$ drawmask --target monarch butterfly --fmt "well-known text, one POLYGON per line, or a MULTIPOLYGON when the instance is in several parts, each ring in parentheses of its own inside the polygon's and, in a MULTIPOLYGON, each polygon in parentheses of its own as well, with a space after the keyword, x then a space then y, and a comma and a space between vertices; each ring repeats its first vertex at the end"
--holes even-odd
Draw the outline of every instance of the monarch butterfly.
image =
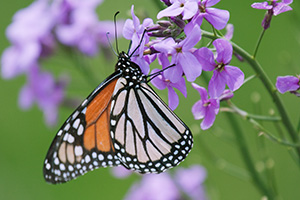
POLYGON ((141 173, 160 173, 177 165, 186 158, 192 147, 193 143, 193 138, 189 129, 163 101, 148 84, 147 76, 143 74, 139 66, 130 60, 130 56, 123 52, 118 55, 118 61, 115 67, 115 72, 102 82, 81 104, 70 116, 60 128, 49 149, 45 160, 43 169, 45 181, 54 184, 66 182, 97 168, 102 167, 122 165, 128 169, 141 173))

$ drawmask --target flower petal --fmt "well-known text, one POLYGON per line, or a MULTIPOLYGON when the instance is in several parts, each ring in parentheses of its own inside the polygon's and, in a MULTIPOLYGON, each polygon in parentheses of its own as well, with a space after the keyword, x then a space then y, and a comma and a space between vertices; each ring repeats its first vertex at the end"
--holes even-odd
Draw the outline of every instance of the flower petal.
POLYGON ((206 7, 210 7, 215 5, 219 2, 221 1, 219 0, 207 0, 205 4, 206 7))
POLYGON ((195 25, 192 30, 192 31, 188 33, 186 31, 184 32, 188 35, 187 36, 184 40, 179 43, 179 46, 182 46, 182 51, 188 51, 192 48, 200 41, 201 37, 201 31, 199 26, 197 25, 195 25))
POLYGON ((163 17, 170 16, 177 16, 181 14, 183 12, 184 8, 185 7, 181 7, 181 3, 177 1, 172 4, 172 5, 161 11, 157 14, 157 19, 159 19, 163 17))
POLYGON ((206 11, 206 15, 204 15, 205 19, 217 29, 219 30, 225 28, 226 25, 229 20, 230 14, 227 10, 223 10, 215 8, 207 8, 206 11))
POLYGON ((200 124, 202 130, 205 130, 209 128, 213 125, 214 122, 219 109, 219 104, 217 100, 214 100, 213 102, 212 100, 210 106, 206 109, 206 113, 204 118, 201 124, 201 126, 200 124))
POLYGON ((288 91, 294 91, 298 90, 300 86, 299 85, 299 78, 292 76, 279 76, 278 78, 277 76, 276 86, 277 90, 282 94, 288 91))
POLYGON ((224 73, 227 75, 223 76, 226 78, 226 83, 231 91, 234 91, 240 88, 244 81, 244 73, 237 67, 226 65, 228 66, 225 66, 223 71, 220 73, 224 73))
POLYGON ((194 52, 193 54, 197 59, 202 67, 203 70, 206 71, 211 71, 215 69, 216 65, 216 64, 214 60, 214 55, 212 51, 205 47, 202 47, 194 52))
POLYGON ((196 120, 203 119, 205 117, 206 109, 206 107, 203 107, 203 101, 201 100, 197 101, 192 107, 192 112, 195 120, 196 118, 196 120))
POLYGON ((173 83, 172 81, 170 84, 171 86, 177 88, 186 98, 187 96, 187 92, 185 80, 183 77, 181 77, 178 82, 173 83))
POLYGON ((216 70, 215 70, 211 79, 209 82, 208 89, 209 94, 211 98, 218 98, 223 92, 225 90, 226 80, 221 74, 221 73, 216 70))
MULTIPOLYGON (((154 86, 160 90, 161 90, 165 89, 167 85, 165 81, 163 76, 161 75, 159 75, 157 76, 151 80, 151 82, 154 86)), ((153 74, 159 72, 160 70, 155 68, 155 69, 152 70, 151 74, 153 74)))
POLYGON ((192 85, 192 87, 198 91, 200 95, 201 99, 201 100, 206 101, 208 99, 208 95, 206 89, 205 88, 200 86, 195 83, 190 84, 192 85))
POLYGON ((179 99, 177 94, 174 89, 170 86, 166 87, 168 88, 168 104, 171 109, 171 110, 175 110, 177 107, 179 103, 179 99))
POLYGON ((264 9, 268 10, 273 8, 273 6, 271 5, 269 5, 269 3, 265 1, 265 2, 258 3, 254 3, 250 6, 253 8, 258 9, 264 9))
POLYGON ((232 53, 233 51, 231 43, 229 41, 222 39, 216 39, 213 43, 213 44, 216 48, 217 54, 217 58, 215 59, 219 62, 217 63, 229 64, 232 58, 232 53))
POLYGON ((193 1, 188 1, 184 4, 183 17, 182 19, 185 20, 192 18, 197 12, 198 10, 198 6, 197 2, 193 1))
POLYGON ((184 53, 179 53, 177 57, 178 57, 178 65, 180 65, 185 75, 187 80, 190 82, 194 81, 195 79, 201 75, 202 69, 201 65, 193 54, 189 52, 182 52, 184 53))
POLYGON ((131 40, 132 37, 134 33, 134 29, 133 22, 131 19, 127 19, 125 22, 123 29, 123 34, 124 38, 128 39, 126 40, 131 40))

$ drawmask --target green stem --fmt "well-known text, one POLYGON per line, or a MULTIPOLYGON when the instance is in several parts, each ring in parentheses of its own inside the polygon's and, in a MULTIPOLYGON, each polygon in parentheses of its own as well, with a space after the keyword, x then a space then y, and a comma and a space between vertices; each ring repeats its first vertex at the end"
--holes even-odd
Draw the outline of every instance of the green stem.
POLYGON ((247 147, 246 141, 243 135, 244 135, 239 123, 236 119, 231 113, 227 113, 228 120, 232 128, 236 138, 237 144, 240 150, 241 156, 248 170, 251 175, 252 180, 257 188, 261 193, 263 195, 268 197, 268 199, 274 199, 274 195, 273 194, 267 187, 259 175, 255 168, 254 163, 252 159, 249 151, 247 147))
MULTIPOLYGON (((294 143, 299 143, 299 139, 297 131, 294 128, 288 115, 278 94, 276 89, 271 81, 257 60, 247 52, 243 49, 234 43, 232 41, 233 50, 245 59, 250 65, 256 73, 258 77, 262 82, 270 95, 272 98, 282 119, 282 122, 291 138, 294 143)), ((205 37, 212 39, 217 39, 213 34, 206 31, 202 31, 202 35, 205 37)), ((296 149, 299 159, 300 157, 300 147, 297 147, 296 149)))
POLYGON ((265 29, 262 30, 264 31, 262 31, 258 40, 253 54, 253 58, 255 58, 258 50, 263 37, 265 32, 265 29))

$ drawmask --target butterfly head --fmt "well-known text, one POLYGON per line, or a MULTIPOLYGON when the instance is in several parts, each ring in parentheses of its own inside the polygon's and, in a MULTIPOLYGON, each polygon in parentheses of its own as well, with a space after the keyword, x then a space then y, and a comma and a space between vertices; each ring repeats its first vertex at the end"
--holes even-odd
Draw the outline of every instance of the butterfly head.
POLYGON ((121 52, 118 57, 118 61, 115 67, 115 70, 121 72, 123 77, 129 81, 132 82, 136 83, 139 82, 146 82, 146 75, 143 74, 139 66, 135 63, 131 61, 130 56, 125 53, 126 52, 121 52))

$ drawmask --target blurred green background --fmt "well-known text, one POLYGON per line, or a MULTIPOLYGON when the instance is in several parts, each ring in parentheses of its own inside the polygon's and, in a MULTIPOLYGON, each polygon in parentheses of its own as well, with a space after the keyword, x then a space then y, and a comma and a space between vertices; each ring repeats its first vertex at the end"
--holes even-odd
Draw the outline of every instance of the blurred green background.
MULTIPOLYGON (((18 93, 26 81, 24 75, 11 80, 0 79, 1 96, 0 115, 0 199, 122 199, 132 184, 140 178, 137 174, 125 179, 118 179, 112 176, 109 168, 96 170, 66 184, 58 185, 49 185, 44 181, 42 171, 43 164, 46 153, 59 127, 73 110, 69 108, 61 108, 58 126, 51 128, 46 126, 41 112, 36 106, 25 112, 18 107, 18 93)), ((191 112, 187 112, 199 98, 198 94, 189 85, 187 100, 180 95, 180 105, 175 111, 191 128, 194 134, 195 142, 193 150, 186 160, 180 166, 187 166, 198 162, 207 169, 208 175, 205 185, 207 196, 211 199, 231 200, 236 199, 260 199, 261 195, 247 178, 243 176, 244 172, 233 169, 234 173, 240 172, 242 177, 237 177, 224 171, 224 164, 212 162, 211 153, 243 169, 245 166, 242 159, 226 115, 222 113, 218 115, 214 127, 207 131, 199 131, 199 121, 194 120, 191 112)), ((270 29, 266 33, 258 53, 257 58, 271 79, 274 84, 278 75, 294 75, 300 72, 300 20, 299 11, 300 5, 298 1, 291 4, 294 10, 273 18, 270 29)), ((258 136, 258 132, 250 124, 239 117, 237 119, 241 126, 257 168, 265 174, 264 170, 268 167, 269 179, 274 185, 281 199, 300 199, 300 169, 291 158, 286 147, 276 144, 258 136)), ((256 41, 262 29, 260 25, 264 15, 264 11, 255 10, 249 6, 255 1, 249 0, 238 1, 234 0, 223 0, 215 7, 231 11, 229 23, 234 24, 235 29, 233 41, 251 53, 253 52, 256 41)), ((249 112, 267 115, 273 111, 277 114, 271 99, 258 79, 254 79, 242 87, 235 95, 233 102, 243 109, 249 112)), ((84 98, 97 86, 88 84, 79 71, 74 68, 71 58, 66 58, 64 54, 58 54, 43 64, 44 68, 56 74, 69 74, 71 81, 66 92, 70 96, 84 98)), ((130 17, 130 7, 134 3, 136 13, 154 18, 159 10, 154 3, 148 0, 124 1, 120 0, 106 1, 97 9, 101 20, 111 20, 116 11, 121 11, 119 18, 125 19, 130 17)), ((16 1, 8 0, 2 0, 0 8, 0 53, 9 45, 5 33, 5 29, 11 22, 12 16, 16 11, 29 5, 31 0, 16 1)), ((109 61, 105 60, 104 56, 84 60, 95 73, 99 83, 108 75, 113 72, 113 67, 116 59, 109 61)), ((298 123, 300 107, 299 98, 285 93, 282 97, 294 125, 298 123)), ((252 68, 246 64, 234 59, 231 64, 235 66, 240 66, 247 77, 253 74, 252 68)), ((121 38, 120 49, 128 50, 128 42, 121 38)), ((271 123, 263 123, 273 132, 279 128, 271 123)), ((157 91, 166 100, 167 91, 157 91)), ((284 127, 278 126, 286 136, 284 127)), ((205 83, 199 79, 198 84, 205 83)))

